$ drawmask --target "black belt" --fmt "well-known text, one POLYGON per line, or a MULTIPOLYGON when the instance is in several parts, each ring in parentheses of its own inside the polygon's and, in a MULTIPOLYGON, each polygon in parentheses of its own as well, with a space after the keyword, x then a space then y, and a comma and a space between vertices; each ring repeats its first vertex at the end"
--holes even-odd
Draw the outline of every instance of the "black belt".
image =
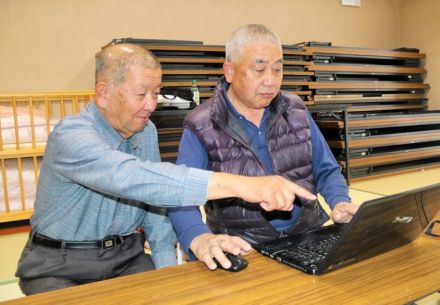
POLYGON ((31 234, 32 243, 43 246, 52 248, 61 249, 108 249, 113 248, 122 243, 126 239, 134 234, 123 236, 115 236, 117 235, 107 237, 102 240, 88 241, 66 241, 54 239, 35 233, 33 235, 31 234))

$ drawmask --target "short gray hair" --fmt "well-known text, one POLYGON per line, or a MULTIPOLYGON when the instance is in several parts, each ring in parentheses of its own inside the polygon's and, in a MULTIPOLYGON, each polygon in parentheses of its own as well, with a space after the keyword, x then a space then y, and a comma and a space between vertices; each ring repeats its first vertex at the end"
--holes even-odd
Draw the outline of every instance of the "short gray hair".
POLYGON ((250 42, 257 42, 261 41, 268 42, 275 44, 279 46, 280 50, 282 50, 281 42, 279 38, 275 33, 265 26, 261 24, 248 24, 238 28, 230 34, 227 40, 225 48, 226 54, 226 60, 231 62, 237 59, 240 55, 246 44, 250 42))
POLYGON ((95 83, 102 81, 107 81, 117 86, 125 82, 128 68, 131 66, 141 66, 147 69, 160 69, 161 67, 159 62, 155 56, 149 51, 139 46, 130 44, 116 44, 107 46, 95 55, 95 83))

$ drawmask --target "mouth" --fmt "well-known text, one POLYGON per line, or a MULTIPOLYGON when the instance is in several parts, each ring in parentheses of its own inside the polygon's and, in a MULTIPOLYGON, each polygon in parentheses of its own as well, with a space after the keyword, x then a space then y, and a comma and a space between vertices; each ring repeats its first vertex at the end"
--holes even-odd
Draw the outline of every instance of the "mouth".
POLYGON ((270 99, 274 97, 275 93, 273 92, 269 93, 261 93, 260 95, 265 99, 270 99))
POLYGON ((150 115, 148 114, 140 116, 136 117, 145 124, 149 121, 149 119, 150 115))

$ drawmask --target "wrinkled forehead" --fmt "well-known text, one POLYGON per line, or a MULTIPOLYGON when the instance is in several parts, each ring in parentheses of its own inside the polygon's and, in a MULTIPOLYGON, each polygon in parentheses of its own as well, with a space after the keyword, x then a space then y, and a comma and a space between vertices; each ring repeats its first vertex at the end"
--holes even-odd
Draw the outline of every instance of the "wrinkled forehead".
POLYGON ((248 63, 257 64, 269 64, 278 63, 283 64, 283 58, 282 49, 276 44, 269 42, 264 41, 262 42, 251 42, 247 43, 241 51, 238 57, 238 61, 246 60, 248 63))
POLYGON ((255 62, 256 65, 274 64, 280 64, 282 65, 284 61, 282 57, 279 58, 272 61, 270 61, 267 59, 260 58, 256 58, 254 62, 255 62))
POLYGON ((126 77, 126 83, 130 85, 138 85, 151 86, 149 85, 155 86, 160 85, 162 80, 162 72, 161 68, 147 68, 141 65, 133 65, 128 67, 126 77))

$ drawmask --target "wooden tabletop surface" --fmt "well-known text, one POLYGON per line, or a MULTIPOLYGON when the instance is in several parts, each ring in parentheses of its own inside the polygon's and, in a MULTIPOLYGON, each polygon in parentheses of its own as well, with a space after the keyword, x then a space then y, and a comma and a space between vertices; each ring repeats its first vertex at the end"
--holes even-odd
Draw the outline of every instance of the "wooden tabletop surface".
POLYGON ((64 304, 109 304, 251 304, 370 304, 405 304, 434 292, 440 290, 440 239, 423 235, 419 239, 409 244, 384 254, 320 276, 308 275, 261 255, 255 251, 247 257, 249 265, 245 270, 235 273, 224 271, 210 271, 200 262, 187 263, 182 265, 64 289, 35 295, 5 302, 0 304, 64 304))

